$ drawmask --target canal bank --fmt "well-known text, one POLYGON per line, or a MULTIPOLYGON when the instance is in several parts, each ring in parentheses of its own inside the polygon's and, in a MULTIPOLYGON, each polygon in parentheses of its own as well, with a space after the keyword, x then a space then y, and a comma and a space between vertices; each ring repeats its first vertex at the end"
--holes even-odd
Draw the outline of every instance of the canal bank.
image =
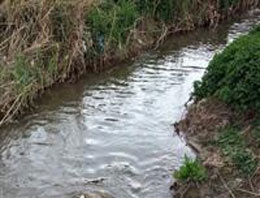
POLYGON ((194 83, 194 90, 192 94, 193 103, 187 109, 187 113, 183 120, 175 124, 176 130, 183 133, 188 143, 196 152, 200 160, 185 159, 184 165, 175 174, 178 182, 172 186, 177 191, 176 197, 223 197, 252 198, 260 196, 260 191, 259 140, 259 102, 260 94, 258 85, 260 73, 260 26, 259 21, 253 29, 246 35, 241 36, 228 45, 221 53, 216 54, 210 63, 202 79, 194 83))
POLYGON ((0 78, 1 82, 0 93, 0 125, 12 120, 15 116, 22 114, 23 110, 32 107, 37 97, 45 92, 46 88, 65 81, 74 82, 83 74, 101 71, 115 63, 137 55, 143 50, 152 47, 158 47, 168 35, 181 32, 194 30, 196 27, 203 26, 215 27, 221 21, 231 16, 259 6, 259 0, 222 1, 188 1, 178 0, 174 1, 166 0, 156 2, 151 0, 141 1, 94 1, 42 1, 17 1, 3 0, 0 5, 1 36, 0 45, 0 78))

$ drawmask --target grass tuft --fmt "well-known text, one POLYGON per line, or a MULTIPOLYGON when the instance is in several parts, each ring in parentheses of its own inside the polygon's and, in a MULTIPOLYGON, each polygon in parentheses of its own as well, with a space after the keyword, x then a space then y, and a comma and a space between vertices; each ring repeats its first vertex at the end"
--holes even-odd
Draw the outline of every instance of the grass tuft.
POLYGON ((198 159, 193 160, 185 155, 184 162, 180 169, 175 172, 174 174, 174 178, 180 181, 185 183, 188 182, 192 182, 199 183, 204 181, 207 179, 207 175, 206 170, 200 163, 198 159))

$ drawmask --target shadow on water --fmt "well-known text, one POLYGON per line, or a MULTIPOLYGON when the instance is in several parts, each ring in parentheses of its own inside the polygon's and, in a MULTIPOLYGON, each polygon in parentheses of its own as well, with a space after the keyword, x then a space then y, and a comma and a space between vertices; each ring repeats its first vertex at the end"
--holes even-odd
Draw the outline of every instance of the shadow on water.
POLYGON ((180 119, 184 110, 183 104, 188 100, 194 81, 200 79, 213 55, 239 35, 246 33, 260 18, 259 12, 244 17, 237 21, 231 21, 214 30, 201 29, 186 35, 177 35, 167 40, 163 46, 156 50, 151 50, 140 58, 116 66, 112 69, 100 74, 87 75, 76 84, 59 85, 46 93, 37 104, 36 112, 25 116, 18 122, 1 129, 0 138, 0 195, 6 198, 24 198, 31 197, 47 198, 58 197, 71 198, 85 193, 87 197, 144 198, 171 198, 169 187, 172 181, 171 172, 179 166, 184 153, 192 154, 179 137, 174 134, 171 123, 180 119))

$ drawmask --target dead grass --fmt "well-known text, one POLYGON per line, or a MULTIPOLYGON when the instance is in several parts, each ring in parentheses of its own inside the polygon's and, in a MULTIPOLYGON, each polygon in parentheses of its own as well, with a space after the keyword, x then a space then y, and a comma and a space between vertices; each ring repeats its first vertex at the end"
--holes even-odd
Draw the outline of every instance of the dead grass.
POLYGON ((194 135, 199 136, 201 140, 203 140, 207 141, 214 138, 216 130, 217 130, 226 126, 230 124, 232 120, 233 114, 231 110, 223 103, 217 100, 209 99, 207 100, 203 100, 195 104, 190 105, 187 109, 187 114, 185 114, 184 119, 177 123, 175 125, 178 131, 184 131, 190 135, 194 135))

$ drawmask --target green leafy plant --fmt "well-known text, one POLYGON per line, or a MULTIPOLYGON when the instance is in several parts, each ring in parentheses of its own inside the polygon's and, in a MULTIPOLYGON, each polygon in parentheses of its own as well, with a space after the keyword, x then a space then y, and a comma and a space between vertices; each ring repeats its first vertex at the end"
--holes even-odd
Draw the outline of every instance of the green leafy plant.
POLYGON ((175 171, 174 175, 175 176, 173 177, 182 182, 194 182, 198 183, 203 181, 207 179, 207 175, 206 170, 201 164, 198 159, 192 159, 188 157, 185 155, 184 159, 184 163, 180 168, 179 170, 175 171))
POLYGON ((258 111, 260 110, 260 71, 260 32, 259 28, 255 28, 253 31, 246 35, 239 38, 231 44, 221 53, 216 55, 210 63, 208 68, 202 80, 195 82, 194 87, 195 90, 193 94, 196 99, 200 99, 210 97, 215 97, 228 104, 239 111, 251 110, 258 111))

